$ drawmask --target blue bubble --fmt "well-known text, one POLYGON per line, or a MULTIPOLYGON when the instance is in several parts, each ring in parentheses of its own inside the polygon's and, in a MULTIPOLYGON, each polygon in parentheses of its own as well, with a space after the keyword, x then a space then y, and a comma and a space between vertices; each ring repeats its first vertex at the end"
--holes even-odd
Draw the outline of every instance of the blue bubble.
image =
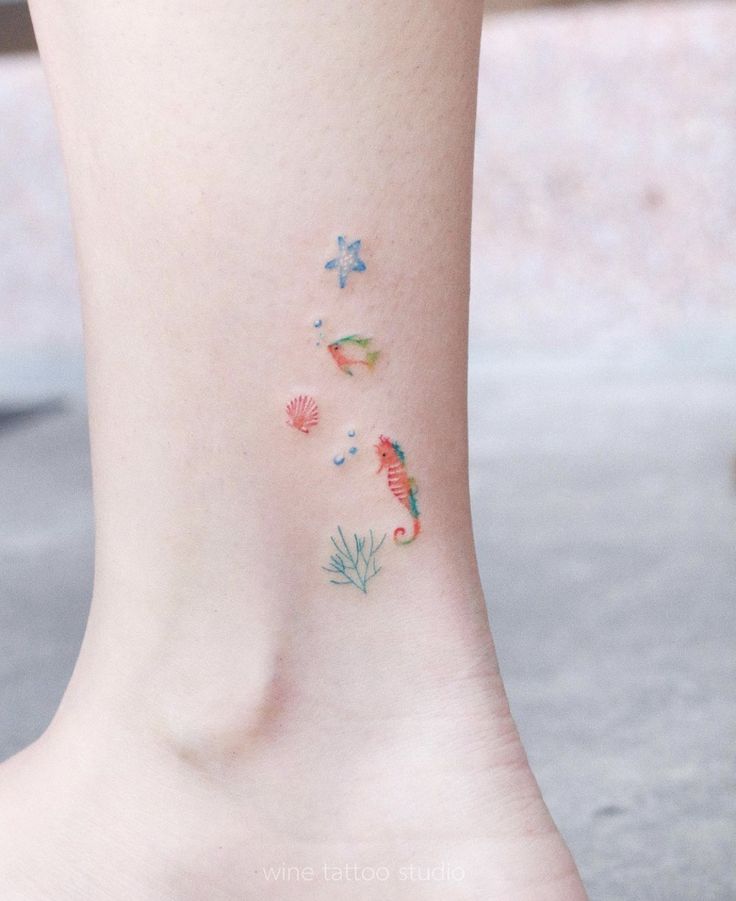
POLYGON ((356 454, 358 450, 358 448, 354 446, 349 448, 349 453, 352 455, 356 454))
POLYGON ((353 429, 352 429, 347 432, 348 437, 353 437, 356 435, 356 431, 353 429))
POLYGON ((319 328, 322 326, 323 322, 321 319, 316 319, 313 324, 315 328, 319 328))
POLYGON ((333 459, 333 463, 338 466, 344 464, 346 458, 342 455, 336 455, 333 459))

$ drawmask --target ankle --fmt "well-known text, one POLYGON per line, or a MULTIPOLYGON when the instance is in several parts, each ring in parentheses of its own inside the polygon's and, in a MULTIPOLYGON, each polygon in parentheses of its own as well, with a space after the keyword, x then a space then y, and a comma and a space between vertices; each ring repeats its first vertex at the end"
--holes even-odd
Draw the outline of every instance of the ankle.
POLYGON ((344 733, 356 721, 366 741, 376 750, 408 745, 443 722, 486 752, 480 766, 517 762, 521 751, 508 707, 484 613, 468 610, 469 601, 457 602, 458 608, 426 599, 423 619, 398 616, 385 617, 376 604, 362 604, 314 613, 307 608, 289 624, 254 642, 234 640, 235 629, 222 629, 219 642, 209 647, 192 639, 181 622, 168 633, 108 657, 106 634, 93 623, 71 685, 60 710, 60 717, 83 723, 85 733, 99 721, 123 730, 134 740, 150 743, 177 760, 198 769, 221 768, 226 760, 231 768, 270 748, 274 741, 344 733))

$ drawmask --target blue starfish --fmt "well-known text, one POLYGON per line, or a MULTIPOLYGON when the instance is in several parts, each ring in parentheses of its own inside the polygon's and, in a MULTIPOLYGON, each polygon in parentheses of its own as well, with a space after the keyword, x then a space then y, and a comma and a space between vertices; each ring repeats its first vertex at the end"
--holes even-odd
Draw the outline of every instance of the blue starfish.
POLYGON ((352 271, 363 272, 366 268, 366 264, 360 259, 359 254, 361 245, 361 241, 357 240, 349 244, 343 236, 339 236, 337 240, 339 253, 337 257, 328 261, 325 265, 325 269, 338 269, 339 288, 344 288, 347 282, 348 274, 352 271))

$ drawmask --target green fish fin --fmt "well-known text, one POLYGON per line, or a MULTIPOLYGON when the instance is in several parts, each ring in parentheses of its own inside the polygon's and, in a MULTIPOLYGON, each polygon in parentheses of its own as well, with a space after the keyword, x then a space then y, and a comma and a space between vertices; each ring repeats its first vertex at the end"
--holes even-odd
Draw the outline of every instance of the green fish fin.
POLYGON ((373 368, 380 356, 380 351, 369 351, 366 355, 366 363, 369 368, 373 368))
POLYGON ((341 344, 346 343, 351 343, 364 348, 370 345, 372 339, 362 337, 356 334, 352 334, 344 337, 337 342, 341 344))

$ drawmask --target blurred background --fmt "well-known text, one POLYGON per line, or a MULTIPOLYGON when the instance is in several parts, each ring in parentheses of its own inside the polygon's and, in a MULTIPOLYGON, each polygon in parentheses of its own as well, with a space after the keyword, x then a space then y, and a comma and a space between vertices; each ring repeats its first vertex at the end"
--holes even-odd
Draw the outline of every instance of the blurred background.
MULTIPOLYGON (((474 223, 470 393, 472 486, 479 553, 498 649, 513 708, 546 799, 572 848, 594 901, 734 901, 736 897, 736 697, 736 7, 731 2, 489 6, 481 56, 474 223)), ((66 194, 50 104, 24 5, 0 3, 0 760, 40 734, 58 703, 81 639, 91 586, 92 528, 79 303, 66 194)))

